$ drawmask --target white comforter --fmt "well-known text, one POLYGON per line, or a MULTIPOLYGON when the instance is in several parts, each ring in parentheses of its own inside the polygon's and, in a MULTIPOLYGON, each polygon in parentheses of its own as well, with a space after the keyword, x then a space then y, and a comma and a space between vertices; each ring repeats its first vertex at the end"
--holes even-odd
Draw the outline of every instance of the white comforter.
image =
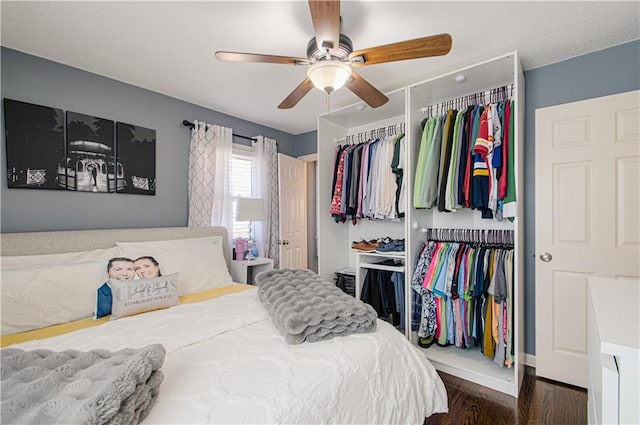
POLYGON ((47 348, 52 350, 105 348, 111 350, 160 343, 166 347, 166 358, 162 369, 166 380, 161 384, 158 402, 144 422, 148 424, 225 423, 337 423, 341 424, 408 423, 420 424, 433 413, 447 411, 447 400, 444 386, 431 364, 400 333, 385 322, 379 321, 376 333, 353 335, 320 342, 288 345, 277 331, 258 299, 257 290, 253 289, 194 304, 180 305, 169 309, 122 319, 57 337, 19 344, 14 347, 26 349, 47 348))

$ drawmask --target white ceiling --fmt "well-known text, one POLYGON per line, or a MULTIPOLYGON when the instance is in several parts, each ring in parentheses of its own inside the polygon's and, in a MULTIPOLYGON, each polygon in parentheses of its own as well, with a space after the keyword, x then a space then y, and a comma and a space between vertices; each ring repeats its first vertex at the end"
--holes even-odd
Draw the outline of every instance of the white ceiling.
MULTIPOLYGON (((327 111, 326 94, 314 89, 292 110, 279 110, 276 106, 305 78, 305 68, 273 64, 218 62, 212 54, 219 50, 306 57, 306 44, 314 34, 307 1, 170 2, 166 1, 142 2, 52 1, 42 2, 1 0, 1 45, 125 82, 297 135, 315 129, 317 115, 327 111)), ((342 31, 351 38, 356 50, 444 32, 451 34, 454 46, 448 56, 413 60, 358 68, 358 73, 382 91, 386 92, 518 49, 524 70, 531 69, 640 38, 640 2, 598 2, 512 1, 508 2, 460 1, 343 1, 341 7, 342 31)), ((360 100, 345 88, 331 95, 331 109, 356 103, 360 100)))

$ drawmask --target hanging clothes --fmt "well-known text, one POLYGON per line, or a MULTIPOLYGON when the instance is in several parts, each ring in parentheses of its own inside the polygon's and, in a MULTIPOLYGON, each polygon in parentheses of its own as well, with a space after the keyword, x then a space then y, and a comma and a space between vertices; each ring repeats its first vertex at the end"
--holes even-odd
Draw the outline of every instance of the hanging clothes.
POLYGON ((443 346, 453 345, 465 349, 477 346, 484 356, 492 359, 497 365, 510 367, 513 362, 513 320, 512 316, 513 294, 513 247, 509 245, 428 240, 420 249, 411 281, 412 292, 421 298, 421 303, 412 303, 412 318, 420 317, 418 328, 418 337, 423 338, 433 336, 437 344, 443 346))
POLYGON ((463 129, 463 125, 467 110, 461 110, 456 116, 453 135, 450 166, 448 171, 446 187, 445 209, 449 211, 454 211, 462 207, 462 205, 458 203, 458 184, 460 177, 459 173, 462 142, 462 138, 464 133, 463 129))
POLYGON ((404 273, 394 272, 384 270, 368 269, 366 273, 360 298, 364 302, 371 305, 378 312, 378 317, 393 324, 394 326, 403 328, 404 320, 404 273))
POLYGON ((470 123, 473 119, 473 115, 476 108, 473 104, 467 108, 464 115, 464 119, 461 123, 460 152, 458 172, 458 197, 457 202, 460 208, 469 208, 467 201, 466 203, 465 189, 465 185, 468 185, 467 176, 467 165, 469 161, 469 157, 470 147, 469 143, 470 133, 470 123))
MULTIPOLYGON (((511 144, 508 152, 506 194, 504 200, 504 210, 503 217, 512 219, 516 217, 517 205, 516 201, 515 172, 515 150, 511 144)), ((509 133, 509 140, 512 145, 514 138, 514 101, 510 101, 509 133)))
POLYGON ((405 215, 404 207, 406 196, 406 185, 404 181, 404 157, 406 151, 404 133, 396 136, 377 139, 354 145, 337 146, 335 155, 331 202, 329 211, 336 222, 344 222, 351 219, 355 225, 356 219, 397 220, 405 215))
POLYGON ((418 152, 414 181, 413 204, 415 208, 432 208, 436 206, 440 212, 452 212, 462 208, 480 209, 482 218, 501 220, 505 217, 511 219, 515 218, 515 176, 513 172, 513 100, 503 100, 485 104, 467 106, 458 110, 449 108, 444 114, 428 116, 422 123, 422 132, 418 152))
POLYGON ((440 160, 442 139, 441 136, 443 115, 439 117, 430 117, 427 121, 423 131, 416 170, 414 190, 414 208, 432 208, 435 204, 437 199, 438 175, 440 160))
POLYGON ((404 173, 405 163, 404 159, 405 155, 405 145, 406 143, 404 134, 402 134, 396 138, 394 142, 394 147, 393 156, 391 164, 392 171, 396 177, 395 209, 397 213, 397 217, 400 218, 404 217, 405 212, 404 207, 406 200, 406 185, 404 181, 404 173))
POLYGON ((420 301, 413 302, 413 308, 412 317, 420 320, 414 320, 418 322, 418 336, 423 338, 435 336, 436 326, 436 318, 435 299, 432 292, 423 287, 423 284, 428 267, 430 266, 435 247, 435 243, 429 243, 424 245, 421 249, 412 279, 411 287, 420 301))
POLYGON ((458 111, 450 109, 447 112, 444 127, 442 151, 441 155, 442 159, 440 165, 438 191, 438 211, 450 211, 445 208, 446 199, 446 192, 449 170, 451 163, 453 144, 454 125, 457 114, 458 111))
POLYGON ((477 138, 475 140, 473 151, 474 155, 473 170, 473 186, 472 197, 475 208, 481 210, 483 218, 494 218, 489 203, 492 176, 490 164, 493 146, 493 137, 490 133, 490 128, 492 128, 492 116, 490 112, 490 105, 484 109, 481 116, 477 138))
POLYGON ((347 151, 347 147, 342 147, 338 146, 337 163, 334 174, 335 176, 334 181, 335 181, 330 208, 330 213, 336 221, 344 221, 341 214, 342 202, 342 190, 344 175, 344 162, 347 151))
POLYGON ((398 324, 394 319, 394 325, 399 327, 400 330, 404 330, 405 318, 405 305, 404 301, 405 297, 404 285, 405 275, 403 272, 393 272, 391 276, 391 281, 394 287, 395 302, 395 306, 398 317, 398 324))

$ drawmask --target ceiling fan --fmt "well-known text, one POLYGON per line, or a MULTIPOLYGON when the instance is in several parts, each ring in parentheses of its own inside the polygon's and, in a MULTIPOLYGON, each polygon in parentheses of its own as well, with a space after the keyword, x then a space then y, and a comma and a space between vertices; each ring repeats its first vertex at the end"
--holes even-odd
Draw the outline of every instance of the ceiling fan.
POLYGON ((308 66, 306 79, 299 85, 278 105, 278 109, 289 109, 296 105, 314 86, 330 94, 344 85, 374 109, 388 102, 387 97, 353 70, 352 67, 356 67, 412 59, 444 55, 450 51, 452 42, 450 34, 442 34, 425 37, 354 51, 351 39, 340 32, 340 2, 336 0, 308 0, 314 28, 315 36, 307 44, 307 58, 292 57, 222 51, 216 51, 215 56, 218 60, 234 62, 253 62, 308 66))

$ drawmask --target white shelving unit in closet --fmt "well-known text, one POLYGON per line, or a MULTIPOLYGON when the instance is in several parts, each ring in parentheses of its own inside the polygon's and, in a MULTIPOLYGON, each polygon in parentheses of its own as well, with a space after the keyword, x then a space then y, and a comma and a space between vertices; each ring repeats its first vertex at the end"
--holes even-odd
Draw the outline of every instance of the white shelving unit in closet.
MULTIPOLYGON (((384 237, 405 238, 405 254, 400 256, 404 262, 405 280, 405 312, 411 312, 411 279, 420 249, 425 242, 425 233, 420 229, 497 229, 513 231, 514 241, 513 314, 514 326, 514 363, 510 368, 498 366, 490 359, 483 357, 479 350, 432 346, 419 349, 439 370, 517 397, 524 374, 524 293, 523 280, 524 227, 523 156, 524 78, 516 51, 423 81, 386 94, 390 101, 378 108, 362 107, 362 102, 318 116, 318 151, 319 225, 318 234, 319 274, 332 281, 336 271, 346 268, 356 269, 357 289, 359 293, 366 270, 377 261, 377 256, 358 253, 351 249, 351 242, 363 239, 369 240, 384 237), (515 138, 513 142, 516 164, 517 213, 514 222, 483 219, 477 210, 460 210, 453 212, 439 212, 435 209, 413 209, 413 186, 422 130, 421 125, 428 107, 469 95, 486 91, 503 86, 512 87, 512 98, 515 102, 515 138), (333 163, 337 144, 348 136, 386 127, 404 122, 406 143, 404 179, 407 186, 407 199, 404 218, 395 221, 359 220, 355 226, 352 222, 337 223, 329 213, 333 176, 333 163)), ((410 320, 411 314, 405 314, 405 334, 412 342, 417 343, 417 333, 411 331, 410 320)))

